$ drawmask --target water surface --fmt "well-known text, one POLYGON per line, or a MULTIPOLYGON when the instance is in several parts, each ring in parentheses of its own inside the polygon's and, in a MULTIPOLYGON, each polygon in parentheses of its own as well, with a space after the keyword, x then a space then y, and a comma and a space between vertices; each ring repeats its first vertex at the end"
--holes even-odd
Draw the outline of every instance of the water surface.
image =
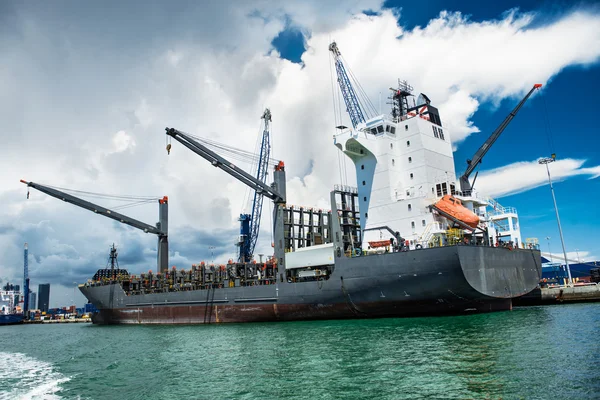
POLYGON ((0 328, 0 399, 26 398, 63 399, 154 399, 181 398, 208 399, 476 399, 600 399, 600 303, 519 308, 507 312, 449 317, 185 326, 96 326, 89 324, 67 324, 8 326, 0 328))

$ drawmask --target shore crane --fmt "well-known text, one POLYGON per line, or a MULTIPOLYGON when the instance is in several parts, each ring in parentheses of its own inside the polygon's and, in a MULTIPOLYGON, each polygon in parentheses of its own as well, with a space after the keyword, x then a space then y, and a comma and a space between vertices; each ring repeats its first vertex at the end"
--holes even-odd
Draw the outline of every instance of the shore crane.
POLYGON ((329 49, 332 53, 335 61, 335 65, 339 86, 353 126, 356 130, 357 125, 366 121, 363 110, 360 105, 358 97, 351 83, 342 60, 340 51, 335 41, 329 45, 329 49))
MULTIPOLYGON (((263 197, 259 191, 255 189, 252 203, 251 214, 240 214, 240 233, 238 262, 248 262, 252 260, 255 248, 259 234, 262 211, 263 197)), ((267 107, 260 118, 264 120, 264 127, 259 154, 256 177, 257 180, 265 183, 266 179, 270 155, 270 132, 271 112, 267 107)))
MULTIPOLYGON (((30 283, 28 265, 28 244, 27 241, 24 245, 24 276, 23 297, 24 295, 23 302, 23 311, 26 315, 29 310, 29 298, 30 288, 29 290, 30 283)), ((32 306, 35 307, 35 305, 32 306)))
POLYGON ((532 88, 496 129, 477 151, 472 159, 467 160, 468 167, 464 174, 460 178, 460 182, 461 192, 466 196, 470 196, 477 177, 477 172, 472 183, 470 183, 469 178, 471 174, 480 163, 487 152, 502 133, 535 90, 542 87, 542 84, 535 84, 532 88))
POLYGON ((32 182, 20 181, 26 185, 51 196, 84 209, 131 226, 147 233, 151 233, 158 236, 157 256, 157 262, 158 272, 168 272, 168 197, 164 196, 162 199, 158 199, 159 205, 159 222, 154 226, 145 223, 103 207, 71 195, 55 188, 32 182))

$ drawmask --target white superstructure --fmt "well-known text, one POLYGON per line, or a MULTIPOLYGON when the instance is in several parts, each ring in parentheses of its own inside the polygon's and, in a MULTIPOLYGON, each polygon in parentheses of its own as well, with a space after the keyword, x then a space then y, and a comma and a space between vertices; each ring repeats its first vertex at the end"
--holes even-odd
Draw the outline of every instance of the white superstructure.
POLYGON ((368 242, 391 238, 388 230, 399 233, 408 243, 410 248, 442 245, 452 241, 464 240, 465 233, 471 243, 499 240, 520 244, 521 240, 516 210, 499 206, 495 201, 481 196, 474 190, 467 196, 461 196, 457 180, 450 136, 443 126, 437 110, 423 94, 417 102, 413 100, 411 108, 405 98, 413 96, 404 87, 395 92, 397 100, 391 117, 381 115, 360 124, 354 129, 346 129, 334 137, 334 144, 354 162, 356 170, 361 229, 363 233, 363 251, 368 249, 368 242), (442 216, 430 207, 446 194, 455 196, 469 209, 480 217, 479 229, 473 232, 458 231, 454 222, 442 216), (497 208, 491 213, 487 213, 488 206, 497 208))

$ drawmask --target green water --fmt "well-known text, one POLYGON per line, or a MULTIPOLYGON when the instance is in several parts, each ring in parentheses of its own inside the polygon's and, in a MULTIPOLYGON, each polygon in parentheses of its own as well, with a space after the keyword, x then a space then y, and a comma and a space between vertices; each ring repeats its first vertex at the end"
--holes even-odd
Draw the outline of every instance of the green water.
POLYGON ((600 303, 588 304, 518 308, 510 312, 451 317, 192 326, 95 326, 87 324, 8 326, 0 328, 0 399, 24 398, 107 399, 288 399, 596 399, 600 398, 600 303))

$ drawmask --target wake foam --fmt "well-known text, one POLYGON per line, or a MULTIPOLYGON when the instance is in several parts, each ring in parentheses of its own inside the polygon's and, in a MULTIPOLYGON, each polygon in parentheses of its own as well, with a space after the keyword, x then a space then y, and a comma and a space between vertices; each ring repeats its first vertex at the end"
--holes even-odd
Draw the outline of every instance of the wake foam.
POLYGON ((20 353, 10 353, 0 352, 0 400, 17 399, 27 400, 32 399, 36 399, 52 400, 61 398, 57 393, 62 389, 60 385, 71 379, 56 371, 51 363, 41 361, 20 353))

